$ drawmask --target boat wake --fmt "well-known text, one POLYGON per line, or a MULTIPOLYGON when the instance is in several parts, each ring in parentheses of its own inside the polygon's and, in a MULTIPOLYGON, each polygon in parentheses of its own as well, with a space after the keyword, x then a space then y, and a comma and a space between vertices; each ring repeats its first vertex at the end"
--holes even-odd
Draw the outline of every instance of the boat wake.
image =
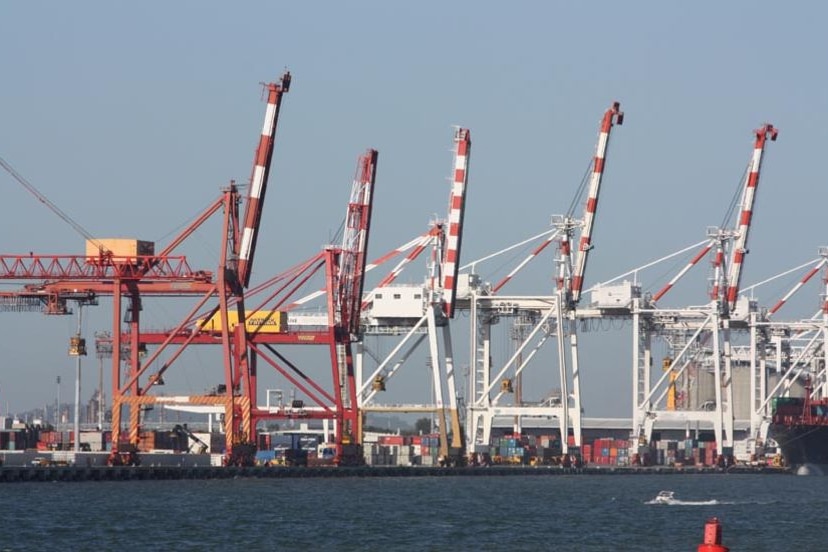
POLYGON ((674 506, 701 506, 718 505, 722 503, 715 499, 702 501, 695 501, 681 500, 674 497, 674 491, 661 491, 656 497, 651 500, 646 502, 646 504, 654 504, 674 506))
POLYGON ((828 471, 828 466, 824 465, 810 463, 806 463, 797 467, 796 475, 805 476, 825 476, 828 471))

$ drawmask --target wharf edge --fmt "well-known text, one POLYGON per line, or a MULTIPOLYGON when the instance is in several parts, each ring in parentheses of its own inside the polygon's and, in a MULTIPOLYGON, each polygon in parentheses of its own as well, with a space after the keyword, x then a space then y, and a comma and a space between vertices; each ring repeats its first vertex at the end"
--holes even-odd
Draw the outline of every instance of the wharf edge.
POLYGON ((260 478, 332 478, 355 477, 408 477, 545 476, 568 475, 636 475, 733 474, 792 474, 791 469, 779 468, 733 466, 729 468, 701 467, 688 468, 642 467, 592 467, 572 468, 550 467, 385 467, 271 467, 155 466, 85 467, 75 466, 8 466, 0 468, 0 483, 22 482, 87 481, 117 481, 207 479, 260 478))

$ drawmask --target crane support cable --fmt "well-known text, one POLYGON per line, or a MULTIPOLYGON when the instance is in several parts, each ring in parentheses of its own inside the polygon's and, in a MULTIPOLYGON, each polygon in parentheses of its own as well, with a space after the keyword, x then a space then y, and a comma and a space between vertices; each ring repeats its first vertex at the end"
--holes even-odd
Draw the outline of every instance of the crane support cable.
POLYGON ((699 247, 707 243, 709 240, 703 240, 660 258, 628 271, 596 285, 586 290, 588 293, 596 290, 602 286, 608 285, 632 275, 635 276, 640 272, 646 269, 666 261, 675 257, 686 253, 691 250, 699 247))
POLYGON ((67 223, 78 233, 88 240, 97 243, 93 236, 41 193, 6 161, 0 156, 0 165, 19 183, 40 201, 67 223))

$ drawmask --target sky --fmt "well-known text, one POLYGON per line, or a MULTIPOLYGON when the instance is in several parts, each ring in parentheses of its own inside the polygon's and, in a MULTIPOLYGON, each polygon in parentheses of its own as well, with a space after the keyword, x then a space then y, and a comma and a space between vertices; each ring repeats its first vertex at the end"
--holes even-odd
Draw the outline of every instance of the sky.
MULTIPOLYGON (((828 44, 823 25, 828 7, 818 2, 560 2, 421 2, 140 2, 5 2, 0 5, 0 54, 4 71, 0 91, 0 155, 52 202, 95 237, 137 237, 165 244, 233 180, 247 183, 264 113, 261 82, 276 81, 287 67, 294 79, 284 100, 253 278, 259 282, 312 255, 333 239, 343 218, 358 156, 368 148, 380 150, 369 258, 374 258, 424 232, 434 218, 446 218, 454 125, 470 128, 472 141, 463 262, 479 258, 548 229, 551 215, 567 212, 593 154, 600 117, 615 100, 625 113, 624 125, 613 129, 586 280, 587 288, 704 239, 707 226, 721 225, 738 190, 753 147, 753 130, 768 122, 779 128, 779 140, 767 146, 743 281, 746 286, 817 258, 817 249, 828 242, 821 225, 828 192, 822 183, 821 164, 828 141, 828 78, 822 69, 828 44)), ((62 375, 63 401, 71 394, 75 363, 66 354, 68 337, 76 331, 77 317, 48 317, 35 313, 0 313, 0 411, 16 412, 55 402, 55 376, 62 375)), ((0 218, 0 253, 83 254, 84 238, 2 171, 4 216, 0 218)), ((584 403, 587 415, 629 417, 631 376, 627 337, 596 332, 583 338, 584 403)), ((542 295, 552 293, 552 248, 536 267, 515 279, 511 293, 542 295)), ((709 271, 706 261, 664 300, 664 307, 704 303, 709 271)), ((204 232, 183 249, 193 265, 215 270, 222 237, 204 232)), ((209 386, 198 366, 218 362, 217 352, 199 355, 177 380, 183 392, 199 393, 209 386)), ((789 306, 791 319, 809 316, 820 306, 818 281, 789 306)), ((638 276, 645 291, 656 292, 687 259, 638 276)), ((109 328, 107 302, 84 313, 84 335, 109 328)), ((771 304, 795 282, 800 273, 755 292, 763 303, 771 304)), ((429 386, 424 370, 395 392, 400 403, 429 386)), ((85 359, 82 401, 98 386, 95 358, 85 359)), ((508 259, 477 268, 486 281, 497 281, 509 270, 508 259)), ((157 326, 174 324, 161 304, 145 317, 157 326)), ((421 282, 426 266, 422 263, 402 281, 421 282)), ((461 317, 453 326, 454 335, 469 335, 468 322, 461 317)), ((20 283, 4 282, 2 290, 18 289, 20 283)))

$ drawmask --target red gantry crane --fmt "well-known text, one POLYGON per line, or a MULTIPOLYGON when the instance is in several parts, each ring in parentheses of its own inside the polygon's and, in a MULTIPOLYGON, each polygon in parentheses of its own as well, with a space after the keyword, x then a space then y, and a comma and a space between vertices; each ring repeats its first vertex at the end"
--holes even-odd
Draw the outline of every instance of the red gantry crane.
MULTIPOLYGON (((335 421, 336 461, 340 464, 359 463, 362 457, 358 432, 359 412, 355 394, 356 385, 353 365, 352 342, 358 338, 361 301, 378 153, 369 149, 360 159, 346 215, 345 228, 341 246, 327 246, 322 252, 251 290, 244 296, 249 302, 261 294, 267 294, 254 309, 245 313, 248 320, 256 321, 256 327, 231 322, 232 332, 240 338, 243 332, 246 336, 248 362, 251 383, 249 392, 244 388, 241 417, 254 433, 258 422, 269 420, 326 419, 335 421), (311 327, 296 324, 288 326, 286 308, 298 304, 293 298, 320 275, 324 275, 327 300, 326 314, 311 327), (297 392, 311 400, 312 405, 298 398, 287 405, 275 405, 257 406, 255 399, 258 395, 256 377, 258 360, 262 360, 293 385, 297 392), (301 369, 276 347, 285 345, 315 345, 329 347, 331 385, 326 387, 320 379, 301 369), (265 318, 272 320, 277 331, 263 331, 265 318)), ((229 464, 244 465, 252 461, 252 433, 242 440, 228 459, 229 464)), ((216 335, 225 328, 223 321, 214 326, 214 317, 202 319, 200 335, 216 335)), ((246 350, 237 347, 236 362, 244 360, 237 356, 246 350)), ((235 298, 237 309, 242 298, 235 298)))
POLYGON ((332 351, 332 364, 335 368, 334 375, 338 383, 336 395, 337 413, 337 430, 336 434, 337 458, 340 464, 361 463, 360 415, 354 368, 353 343, 361 339, 361 316, 365 269, 378 151, 369 149, 360 159, 358 174, 355 178, 348 210, 342 246, 335 254, 338 262, 330 263, 328 292, 329 304, 329 315, 334 336, 334 347, 332 351))
MULTIPOLYGON (((360 160, 346 217, 346 228, 341 247, 327 247, 323 252, 254 288, 249 288, 256 241, 260 228, 263 199, 267 184, 281 94, 287 91, 291 79, 287 73, 280 85, 268 85, 269 94, 264 128, 256 154, 241 239, 238 230, 238 213, 232 208, 239 202, 231 200, 227 202, 225 229, 226 236, 219 273, 219 305, 200 315, 195 313, 205 302, 192 311, 185 322, 170 333, 141 333, 141 339, 164 346, 171 343, 181 344, 181 350, 189 344, 222 344, 226 383, 222 392, 214 395, 185 397, 190 404, 219 405, 225 407, 225 430, 227 434, 227 464, 246 465, 252 462, 258 422, 301 418, 334 420, 338 463, 355 463, 361 458, 357 427, 358 420, 351 343, 358 336, 361 299, 378 152, 370 149, 360 160), (292 299, 320 271, 324 271, 328 301, 327 316, 322 329, 287 327, 285 305, 296 304, 292 299), (259 360, 267 363, 316 406, 306 405, 300 399, 288 405, 257 406, 259 360), (307 344, 329 346, 332 385, 328 387, 292 362, 275 346, 307 344), (262 331, 263 314, 277 328, 275 332, 262 331), (244 304, 266 293, 256 308, 248 311, 244 304)), ((177 353, 150 376, 150 381, 158 381, 177 355, 177 353)))
POLYGON ((0 278, 43 280, 40 284, 26 285, 22 291, 5 294, 5 305, 15 304, 30 308, 38 301, 45 305, 45 312, 55 314, 67 313, 66 301, 88 301, 100 295, 113 296, 113 351, 130 350, 126 375, 122 378, 119 353, 112 356, 112 462, 134 461, 133 455, 139 443, 140 411, 149 405, 162 402, 183 402, 224 406, 228 448, 251 439, 253 432, 250 414, 251 393, 255 391, 255 376, 248 367, 244 331, 230 333, 227 312, 230 301, 239 303, 240 320, 244 321, 242 289, 249 283, 282 95, 290 87, 290 73, 286 72, 279 83, 267 84, 268 102, 264 127, 254 163, 243 234, 239 241, 238 191, 233 183, 160 253, 154 252, 154 244, 137 240, 93 239, 86 231, 87 251, 85 256, 42 256, 38 255, 4 256, 0 260, 0 278), (150 388, 161 383, 163 374, 190 343, 215 343, 215 339, 186 331, 198 312, 212 297, 218 297, 219 305, 212 310, 225 321, 221 334, 227 392, 208 396, 162 397, 149 394, 150 388), (173 256, 174 250, 220 209, 224 212, 221 259, 216 281, 211 271, 191 270, 184 256, 173 256), (139 324, 143 297, 201 296, 197 304, 173 331, 162 334, 142 333, 139 324), (120 439, 122 407, 130 408, 128 439, 120 439), (169 360, 159 362, 160 354, 173 344, 180 345, 169 360), (146 344, 158 345, 145 360, 141 358, 146 344), (122 303, 125 298, 128 303, 125 318, 122 303), (244 382, 244 395, 240 391, 240 382, 244 382), (153 366, 156 370, 147 376, 153 366))

